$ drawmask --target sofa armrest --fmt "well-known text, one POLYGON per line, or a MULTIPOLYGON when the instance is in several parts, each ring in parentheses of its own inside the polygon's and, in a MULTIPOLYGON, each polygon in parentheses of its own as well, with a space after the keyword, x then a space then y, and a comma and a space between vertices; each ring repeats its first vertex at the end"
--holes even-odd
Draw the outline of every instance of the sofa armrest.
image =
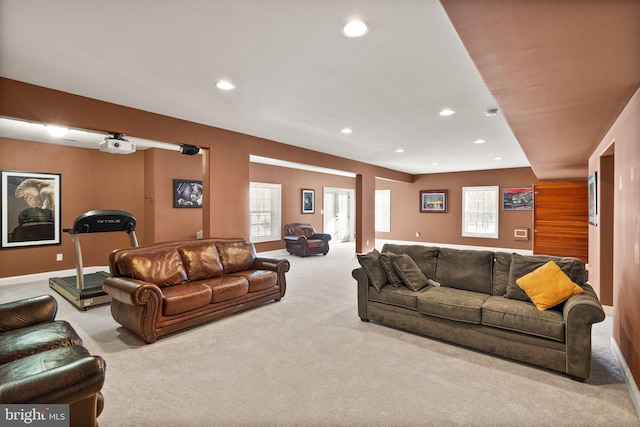
POLYGON ((155 284, 136 279, 121 277, 110 277, 105 280, 103 284, 103 289, 114 299, 128 305, 135 305, 139 306, 146 305, 149 298, 153 294, 160 302, 162 299, 162 293, 159 287, 155 284))
POLYGON ((297 236, 299 235, 285 235, 284 238, 284 240, 295 242, 300 242, 307 241, 307 237, 303 235, 297 236))
POLYGON ((252 269, 270 270, 276 272, 278 279, 278 283, 280 287, 280 297, 284 296, 286 292, 286 280, 285 273, 290 270, 290 262, 286 259, 281 259, 265 257, 258 257, 254 259, 254 263, 252 269))
POLYGON ((21 328, 35 324, 53 322, 58 309, 57 302, 53 296, 49 295, 42 295, 12 302, 0 304, 0 332, 4 332, 21 328))
POLYGON ((105 361, 99 356, 86 356, 61 366, 30 375, 24 378, 6 382, 0 385, 0 394, 2 403, 37 403, 70 404, 99 393, 103 385, 105 377, 105 361))
POLYGON ((357 282, 358 313, 358 314, 362 321, 368 321, 368 315, 367 310, 368 300, 369 280, 363 268, 357 268, 352 271, 352 276, 357 282))
POLYGON ((319 233, 312 235, 310 239, 315 239, 324 240, 325 242, 325 243, 330 241, 332 238, 333 237, 329 234, 325 233, 319 233))
POLYGON ((566 301, 563 308, 563 316, 565 324, 565 333, 567 360, 567 368, 566 372, 570 375, 579 379, 585 379, 589 377, 590 371, 591 349, 591 334, 592 324, 600 322, 604 320, 606 316, 599 300, 597 296, 590 285, 587 284, 583 286, 584 292, 573 296, 566 301))

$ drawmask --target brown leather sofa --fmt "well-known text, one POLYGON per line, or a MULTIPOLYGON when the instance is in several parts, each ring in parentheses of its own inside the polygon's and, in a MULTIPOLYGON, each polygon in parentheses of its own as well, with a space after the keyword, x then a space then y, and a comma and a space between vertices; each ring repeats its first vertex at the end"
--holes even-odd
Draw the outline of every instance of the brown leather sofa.
POLYGON ((65 321, 56 321, 57 301, 51 295, 42 295, 0 305, 0 404, 69 404, 69 425, 73 427, 80 426, 98 426, 97 417, 102 411, 104 403, 101 391, 105 378, 105 361, 99 356, 90 355, 74 329, 65 321))
POLYGON ((286 289, 285 273, 289 270, 289 261, 257 256, 253 244, 242 239, 212 239, 171 242, 112 251, 109 260, 111 277, 105 280, 102 288, 112 297, 111 314, 116 321, 148 343, 153 343, 160 337, 192 326, 223 317, 272 301, 278 301, 284 296, 286 289))
POLYGON ((326 255, 329 251, 329 242, 331 239, 331 234, 316 233, 314 228, 311 224, 301 223, 292 223, 285 225, 285 234, 284 238, 287 250, 290 254, 305 257, 316 254, 321 254, 326 255))

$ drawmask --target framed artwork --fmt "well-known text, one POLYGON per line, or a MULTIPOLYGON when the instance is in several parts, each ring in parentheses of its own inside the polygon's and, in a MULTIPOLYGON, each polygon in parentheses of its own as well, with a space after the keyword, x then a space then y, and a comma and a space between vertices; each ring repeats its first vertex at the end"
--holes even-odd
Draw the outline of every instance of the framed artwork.
POLYGON ((588 179, 588 220, 591 225, 597 226, 597 172, 594 172, 588 179))
POLYGON ((59 245, 61 229, 61 174, 23 172, 15 171, 1 171, 1 204, 2 208, 1 217, 1 248, 8 248, 45 245, 59 245))
POLYGON ((305 214, 314 213, 314 190, 310 189, 302 189, 302 213, 305 214))
POLYGON ((532 187, 525 187, 523 188, 507 188, 503 189, 502 198, 502 204, 503 210, 533 210, 533 199, 534 195, 532 187))
POLYGON ((420 213, 448 213, 448 190, 421 190, 419 194, 420 194, 420 213))
POLYGON ((202 198, 203 194, 202 187, 202 181, 178 179, 173 179, 173 204, 174 208, 202 208, 202 198))

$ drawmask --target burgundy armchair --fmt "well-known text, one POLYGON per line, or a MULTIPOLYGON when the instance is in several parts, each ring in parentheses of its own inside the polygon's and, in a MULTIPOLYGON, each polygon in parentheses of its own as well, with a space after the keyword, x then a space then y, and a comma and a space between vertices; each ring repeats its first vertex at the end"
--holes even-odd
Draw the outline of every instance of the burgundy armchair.
POLYGON ((304 223, 294 223, 285 225, 284 234, 284 238, 287 251, 291 254, 304 257, 316 254, 321 254, 326 255, 329 250, 329 242, 331 239, 331 234, 316 233, 312 225, 304 223))

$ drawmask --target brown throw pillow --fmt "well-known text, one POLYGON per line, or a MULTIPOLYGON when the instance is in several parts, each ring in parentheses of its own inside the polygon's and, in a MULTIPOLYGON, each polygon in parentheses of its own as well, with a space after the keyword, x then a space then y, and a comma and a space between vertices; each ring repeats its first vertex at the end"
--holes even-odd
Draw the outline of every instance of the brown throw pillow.
POLYGON ((418 267, 412 258, 406 254, 400 254, 392 257, 392 264, 396 272, 404 284, 413 290, 418 291, 428 285, 428 279, 418 267))
POLYGON ((379 260, 380 253, 375 249, 368 254, 357 254, 357 258, 361 266, 369 279, 370 283, 374 286, 377 291, 380 291, 382 287, 388 283, 386 272, 383 270, 379 260))
POLYGON ((398 275, 395 270, 392 264, 392 259, 396 254, 389 252, 384 252, 379 255, 379 260, 380 264, 387 276, 388 283, 389 283, 397 287, 401 286, 403 284, 402 280, 398 275))

